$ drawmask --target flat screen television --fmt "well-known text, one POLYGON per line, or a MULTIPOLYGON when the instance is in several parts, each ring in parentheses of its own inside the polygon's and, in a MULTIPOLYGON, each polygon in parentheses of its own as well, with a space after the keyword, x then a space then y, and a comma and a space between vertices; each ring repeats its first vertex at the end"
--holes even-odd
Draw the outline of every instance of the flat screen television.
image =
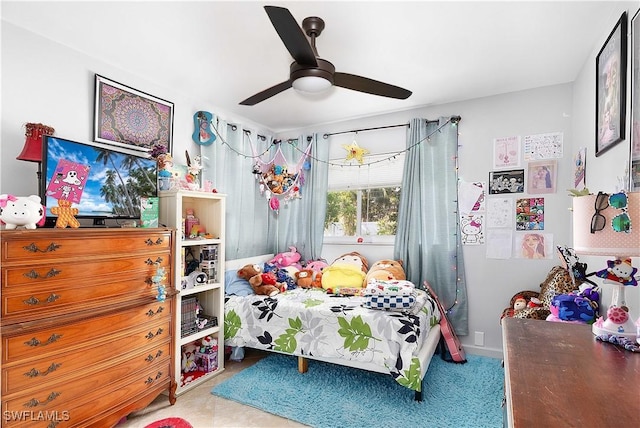
POLYGON ((42 187, 42 202, 46 207, 47 226, 53 226, 57 218, 51 211, 51 207, 58 206, 58 199, 77 200, 71 206, 78 209, 77 219, 93 219, 93 226, 104 226, 107 219, 140 219, 140 198, 157 196, 157 165, 155 159, 147 158, 148 154, 100 143, 84 143, 52 136, 43 136, 42 187), (64 187, 64 182, 71 183, 64 187))

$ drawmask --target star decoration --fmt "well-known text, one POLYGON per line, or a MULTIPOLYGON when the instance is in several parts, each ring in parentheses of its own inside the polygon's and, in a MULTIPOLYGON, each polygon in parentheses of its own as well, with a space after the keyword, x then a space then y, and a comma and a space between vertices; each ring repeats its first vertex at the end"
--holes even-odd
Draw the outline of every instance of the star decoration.
POLYGON ((363 162, 363 156, 369 152, 368 150, 363 148, 359 147, 355 140, 349 145, 343 145, 343 149, 347 150, 346 161, 353 159, 356 159, 361 165, 363 162))

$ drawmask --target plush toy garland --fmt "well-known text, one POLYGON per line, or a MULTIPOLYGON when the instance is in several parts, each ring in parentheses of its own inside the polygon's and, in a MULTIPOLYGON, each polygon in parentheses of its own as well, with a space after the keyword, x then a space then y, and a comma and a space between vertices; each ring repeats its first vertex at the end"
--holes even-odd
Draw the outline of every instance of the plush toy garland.
POLYGON ((311 150, 312 144, 308 146, 295 166, 290 167, 279 145, 273 158, 267 162, 262 161, 257 153, 252 143, 251 145, 253 156, 257 159, 252 172, 258 181, 261 195, 265 196, 272 210, 278 212, 280 205, 280 198, 284 198, 285 203, 292 199, 301 198, 301 188, 305 181, 304 171, 310 169, 310 164, 308 158, 311 150))

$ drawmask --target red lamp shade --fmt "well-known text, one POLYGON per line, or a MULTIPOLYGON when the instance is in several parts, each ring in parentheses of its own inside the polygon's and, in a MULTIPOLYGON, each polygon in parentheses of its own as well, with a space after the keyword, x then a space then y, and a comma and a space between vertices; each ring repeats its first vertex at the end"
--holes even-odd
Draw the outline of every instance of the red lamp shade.
POLYGON ((19 160, 35 162, 42 162, 42 139, 43 135, 51 135, 55 132, 54 128, 38 123, 27 123, 26 125, 26 134, 25 132, 26 140, 22 152, 15 158, 19 160))

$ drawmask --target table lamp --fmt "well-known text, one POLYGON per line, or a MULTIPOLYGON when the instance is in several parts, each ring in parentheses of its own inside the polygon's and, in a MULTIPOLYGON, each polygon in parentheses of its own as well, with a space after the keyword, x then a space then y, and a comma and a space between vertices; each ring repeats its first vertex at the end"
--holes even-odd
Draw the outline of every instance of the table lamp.
POLYGON ((625 299, 625 288, 629 286, 638 286, 636 276, 638 269, 632 266, 632 257, 640 257, 640 193, 619 192, 610 195, 599 191, 598 195, 577 196, 573 198, 573 247, 577 254, 605 256, 612 257, 607 262, 607 267, 597 272, 596 276, 602 279, 602 284, 614 286, 612 300, 605 317, 600 317, 592 326, 592 332, 596 335, 608 334, 625 337, 636 342, 637 331, 625 299))
POLYGON ((38 123, 27 123, 25 126, 26 130, 25 135, 26 138, 24 146, 21 153, 15 158, 18 160, 29 161, 38 163, 37 177, 38 179, 38 196, 41 196, 41 166, 43 154, 42 149, 43 135, 51 135, 55 132, 54 128, 38 123))

